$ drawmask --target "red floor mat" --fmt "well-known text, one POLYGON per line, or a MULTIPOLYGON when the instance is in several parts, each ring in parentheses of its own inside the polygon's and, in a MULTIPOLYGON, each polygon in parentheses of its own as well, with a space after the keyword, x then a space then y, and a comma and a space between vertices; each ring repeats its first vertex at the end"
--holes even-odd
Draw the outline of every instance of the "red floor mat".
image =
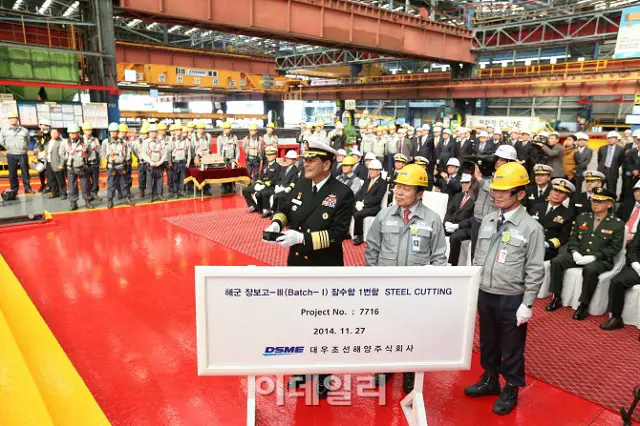
MULTIPOLYGON (((270 265, 277 266, 282 266, 286 265, 288 250, 283 248, 276 244, 268 244, 260 241, 262 232, 270 223, 268 219, 263 219, 259 214, 249 214, 245 208, 236 208, 227 210, 165 218, 168 222, 232 249, 248 255, 270 265)), ((343 247, 346 266, 364 266, 364 245, 356 247, 349 241, 344 241, 343 247)))
MULTIPOLYGON (((622 330, 605 333, 597 326, 605 317, 591 317, 581 322, 572 319, 573 310, 567 308, 551 313, 544 311, 547 300, 539 301, 535 305, 533 321, 530 328, 526 355, 527 363, 527 374, 617 412, 620 406, 628 406, 631 400, 631 390, 640 383, 640 345, 637 328, 627 326, 622 330)), ((275 245, 259 242, 260 234, 270 222, 256 214, 248 214, 245 209, 236 208, 227 210, 170 217, 165 220, 184 229, 271 265, 278 266, 286 264, 287 250, 275 245)), ((363 266, 364 246, 355 247, 348 240, 344 245, 346 266, 363 266)), ((475 350, 478 351, 478 345, 476 332, 475 350)), ((634 418, 640 420, 640 411, 634 418)))

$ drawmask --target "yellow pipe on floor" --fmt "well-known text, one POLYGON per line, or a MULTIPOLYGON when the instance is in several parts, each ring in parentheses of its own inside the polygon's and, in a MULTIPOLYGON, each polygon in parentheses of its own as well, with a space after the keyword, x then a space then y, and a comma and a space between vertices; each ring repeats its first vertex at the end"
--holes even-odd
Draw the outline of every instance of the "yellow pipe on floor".
POLYGON ((0 357, 0 425, 23 426, 54 426, 53 422, 26 363, 2 312, 0 311, 0 357))
POLYGON ((53 422, 57 426, 106 426, 110 423, 62 348, 3 257, 0 258, 0 308, 23 356, 53 422))

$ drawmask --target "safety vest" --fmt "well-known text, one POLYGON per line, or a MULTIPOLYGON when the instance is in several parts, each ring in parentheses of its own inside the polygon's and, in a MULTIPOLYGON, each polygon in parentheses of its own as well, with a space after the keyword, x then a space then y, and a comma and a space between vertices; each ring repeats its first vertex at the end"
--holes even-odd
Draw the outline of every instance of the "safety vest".
POLYGON ((109 143, 107 150, 107 161, 109 166, 118 165, 123 164, 126 158, 127 150, 126 146, 123 142, 113 141, 109 143))
POLYGON ((87 151, 84 142, 72 142, 70 149, 70 154, 68 164, 70 166, 78 168, 85 166, 87 162, 87 151))
POLYGON ((150 140, 147 146, 147 151, 150 158, 151 162, 158 162, 162 158, 164 147, 162 142, 154 140, 150 140))
POLYGON ((206 135, 202 135, 204 136, 196 136, 194 140, 196 147, 197 152, 200 157, 209 153, 210 147, 210 142, 206 135))
POLYGON ((266 147, 271 146, 277 148, 278 148, 278 138, 277 136, 273 134, 269 135, 270 134, 265 134, 263 138, 264 138, 264 142, 265 148, 266 150, 266 147))
POLYGON ((174 146, 172 153, 172 157, 173 161, 177 162, 186 161, 186 155, 187 143, 185 140, 177 141, 175 141, 174 146))
POLYGON ((261 142, 259 138, 260 137, 251 138, 250 136, 246 138, 247 142, 247 156, 250 157, 256 157, 260 156, 261 152, 261 142))
POLYGON ((220 153, 224 159, 231 159, 235 160, 236 156, 236 149, 237 139, 232 135, 228 136, 222 135, 222 152, 220 153))

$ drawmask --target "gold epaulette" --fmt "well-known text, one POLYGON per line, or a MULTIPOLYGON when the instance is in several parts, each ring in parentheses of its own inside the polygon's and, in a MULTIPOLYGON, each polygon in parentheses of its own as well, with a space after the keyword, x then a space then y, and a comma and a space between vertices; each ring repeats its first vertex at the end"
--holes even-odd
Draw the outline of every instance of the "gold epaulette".
POLYGON ((561 243, 559 239, 557 238, 553 238, 549 240, 553 245, 557 250, 561 245, 561 243))
POLYGON ((330 242, 329 235, 327 229, 322 231, 311 232, 313 250, 317 250, 324 249, 328 248, 330 246, 330 242))
POLYGON ((272 218, 272 222, 277 221, 281 222, 282 226, 280 227, 284 229, 287 226, 288 222, 286 215, 282 213, 275 213, 272 218))

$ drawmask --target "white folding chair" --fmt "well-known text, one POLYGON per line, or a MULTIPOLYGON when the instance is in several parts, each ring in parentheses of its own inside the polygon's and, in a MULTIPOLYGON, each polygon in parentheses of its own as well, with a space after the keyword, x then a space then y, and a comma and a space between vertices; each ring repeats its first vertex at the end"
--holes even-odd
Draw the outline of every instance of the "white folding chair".
POLYGON ((633 287, 626 292, 625 302, 622 314, 622 318, 625 324, 635 326, 640 330, 640 284, 633 287))
POLYGON ((447 194, 438 192, 424 191, 422 199, 423 204, 433 211, 439 215, 441 220, 443 220, 446 213, 449 195, 447 194))
MULTIPOLYGON (((608 305, 608 298, 610 283, 612 278, 621 271, 625 264, 626 244, 626 231, 625 234, 625 240, 623 243, 623 247, 619 253, 614 257, 614 264, 612 270, 600 274, 598 282, 589 306, 589 314, 598 316, 602 315, 606 312, 608 305)), ((579 298, 582 291, 582 268, 569 268, 564 274, 562 298, 564 306, 570 306, 574 309, 577 309, 580 303, 579 298)))

